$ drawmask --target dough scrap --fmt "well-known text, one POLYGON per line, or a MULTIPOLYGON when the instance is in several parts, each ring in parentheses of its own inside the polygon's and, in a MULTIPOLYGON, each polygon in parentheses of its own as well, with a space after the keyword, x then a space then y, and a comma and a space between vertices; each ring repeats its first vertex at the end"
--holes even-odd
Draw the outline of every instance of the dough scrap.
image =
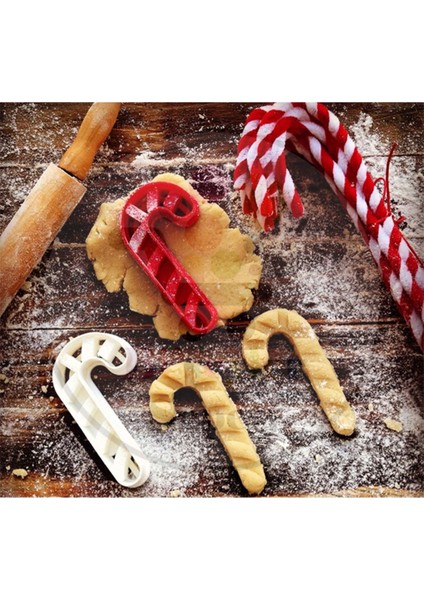
MULTIPOLYGON (((199 202, 201 215, 198 222, 190 228, 182 229, 167 221, 159 222, 159 229, 167 245, 215 306, 219 316, 218 326, 224 326, 226 321, 250 309, 254 299, 252 289, 257 289, 262 271, 262 259, 254 253, 254 245, 250 237, 229 226, 229 216, 215 203, 209 203, 181 176, 167 173, 155 177, 154 181, 166 181, 177 184, 193 195, 199 202)), ((130 309, 144 315, 152 316, 155 327, 161 338, 176 340, 189 331, 176 313, 126 250, 120 236, 119 217, 126 199, 120 199, 113 202, 102 204, 97 218, 86 240, 87 254, 93 264, 96 276, 105 286, 109 292, 117 292, 124 288, 128 296, 130 309)))
POLYGON ((279 308, 264 312, 253 320, 246 330, 242 342, 242 354, 250 369, 260 369, 266 366, 269 360, 268 341, 272 335, 281 333, 287 337, 293 346, 296 354, 301 361, 303 369, 316 393, 320 401, 320 405, 327 417, 332 427, 337 433, 347 436, 351 435, 355 428, 356 417, 341 388, 336 372, 324 352, 315 333, 309 323, 295 311, 279 308))
POLYGON ((383 421, 387 428, 394 431, 399 432, 403 431, 403 426, 401 422, 398 421, 391 418, 385 418, 383 421))
POLYGON ((174 404, 174 395, 177 390, 186 387, 194 388, 198 393, 220 440, 239 475, 244 486, 250 494, 258 494, 262 491, 266 484, 265 474, 254 444, 250 438, 245 426, 240 417, 236 406, 228 394, 219 374, 202 365, 195 363, 182 362, 168 367, 163 372, 152 384, 149 391, 151 415, 158 423, 169 423, 176 415, 174 404))
POLYGON ((12 474, 17 477, 19 477, 22 479, 24 479, 28 474, 27 470, 22 468, 17 468, 12 471, 12 474))

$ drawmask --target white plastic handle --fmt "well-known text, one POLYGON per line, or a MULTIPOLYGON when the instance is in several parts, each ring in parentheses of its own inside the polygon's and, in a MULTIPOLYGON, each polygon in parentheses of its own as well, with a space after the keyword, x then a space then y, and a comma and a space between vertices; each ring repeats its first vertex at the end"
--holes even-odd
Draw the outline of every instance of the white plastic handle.
POLYGON ((150 473, 150 465, 137 443, 129 433, 91 378, 91 371, 97 366, 103 366, 112 373, 118 375, 125 375, 135 367, 137 360, 136 352, 126 341, 112 334, 96 332, 90 332, 74 338, 66 344, 57 357, 53 370, 53 384, 56 392, 97 453, 114 477, 121 485, 132 488, 142 485, 147 479, 150 473))

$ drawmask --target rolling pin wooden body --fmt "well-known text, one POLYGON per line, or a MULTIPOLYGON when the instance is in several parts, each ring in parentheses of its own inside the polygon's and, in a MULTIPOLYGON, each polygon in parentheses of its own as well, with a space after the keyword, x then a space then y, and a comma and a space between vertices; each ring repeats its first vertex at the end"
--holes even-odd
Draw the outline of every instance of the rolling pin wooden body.
POLYGON ((85 194, 87 188, 79 180, 86 176, 98 149, 108 136, 116 120, 120 107, 120 103, 94 103, 88 112, 72 145, 64 155, 58 166, 50 164, 7 226, 0 238, 0 314, 1 316, 32 270, 38 263, 72 212, 85 194))

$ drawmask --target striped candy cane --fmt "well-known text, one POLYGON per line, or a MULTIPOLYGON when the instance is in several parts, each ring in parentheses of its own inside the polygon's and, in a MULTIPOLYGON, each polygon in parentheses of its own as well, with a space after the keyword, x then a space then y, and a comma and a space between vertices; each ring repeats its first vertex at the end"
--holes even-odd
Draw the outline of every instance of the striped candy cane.
POLYGON ((382 276, 383 281, 390 291, 400 312, 404 317, 420 347, 424 351, 424 265, 399 229, 402 218, 395 220, 391 212, 388 185, 388 166, 382 194, 376 185, 379 180, 372 179, 359 152, 347 131, 336 116, 321 103, 276 103, 254 109, 248 117, 238 147, 238 154, 234 177, 234 188, 240 191, 244 212, 255 217, 266 232, 272 230, 278 215, 278 198, 280 193, 295 218, 303 215, 303 205, 286 165, 285 156, 286 149, 303 157, 321 172, 342 203, 369 248, 382 276))

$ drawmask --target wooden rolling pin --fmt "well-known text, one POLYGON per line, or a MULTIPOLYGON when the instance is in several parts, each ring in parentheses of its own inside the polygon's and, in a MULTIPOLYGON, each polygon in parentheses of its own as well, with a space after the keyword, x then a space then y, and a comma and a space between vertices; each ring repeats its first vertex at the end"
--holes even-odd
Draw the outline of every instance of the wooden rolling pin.
POLYGON ((87 175, 97 152, 108 136, 114 125, 120 109, 120 103, 94 103, 87 113, 73 143, 60 160, 59 165, 50 164, 7 226, 0 238, 0 317, 35 266, 39 263, 47 249, 84 195, 87 189, 81 182, 87 175))

